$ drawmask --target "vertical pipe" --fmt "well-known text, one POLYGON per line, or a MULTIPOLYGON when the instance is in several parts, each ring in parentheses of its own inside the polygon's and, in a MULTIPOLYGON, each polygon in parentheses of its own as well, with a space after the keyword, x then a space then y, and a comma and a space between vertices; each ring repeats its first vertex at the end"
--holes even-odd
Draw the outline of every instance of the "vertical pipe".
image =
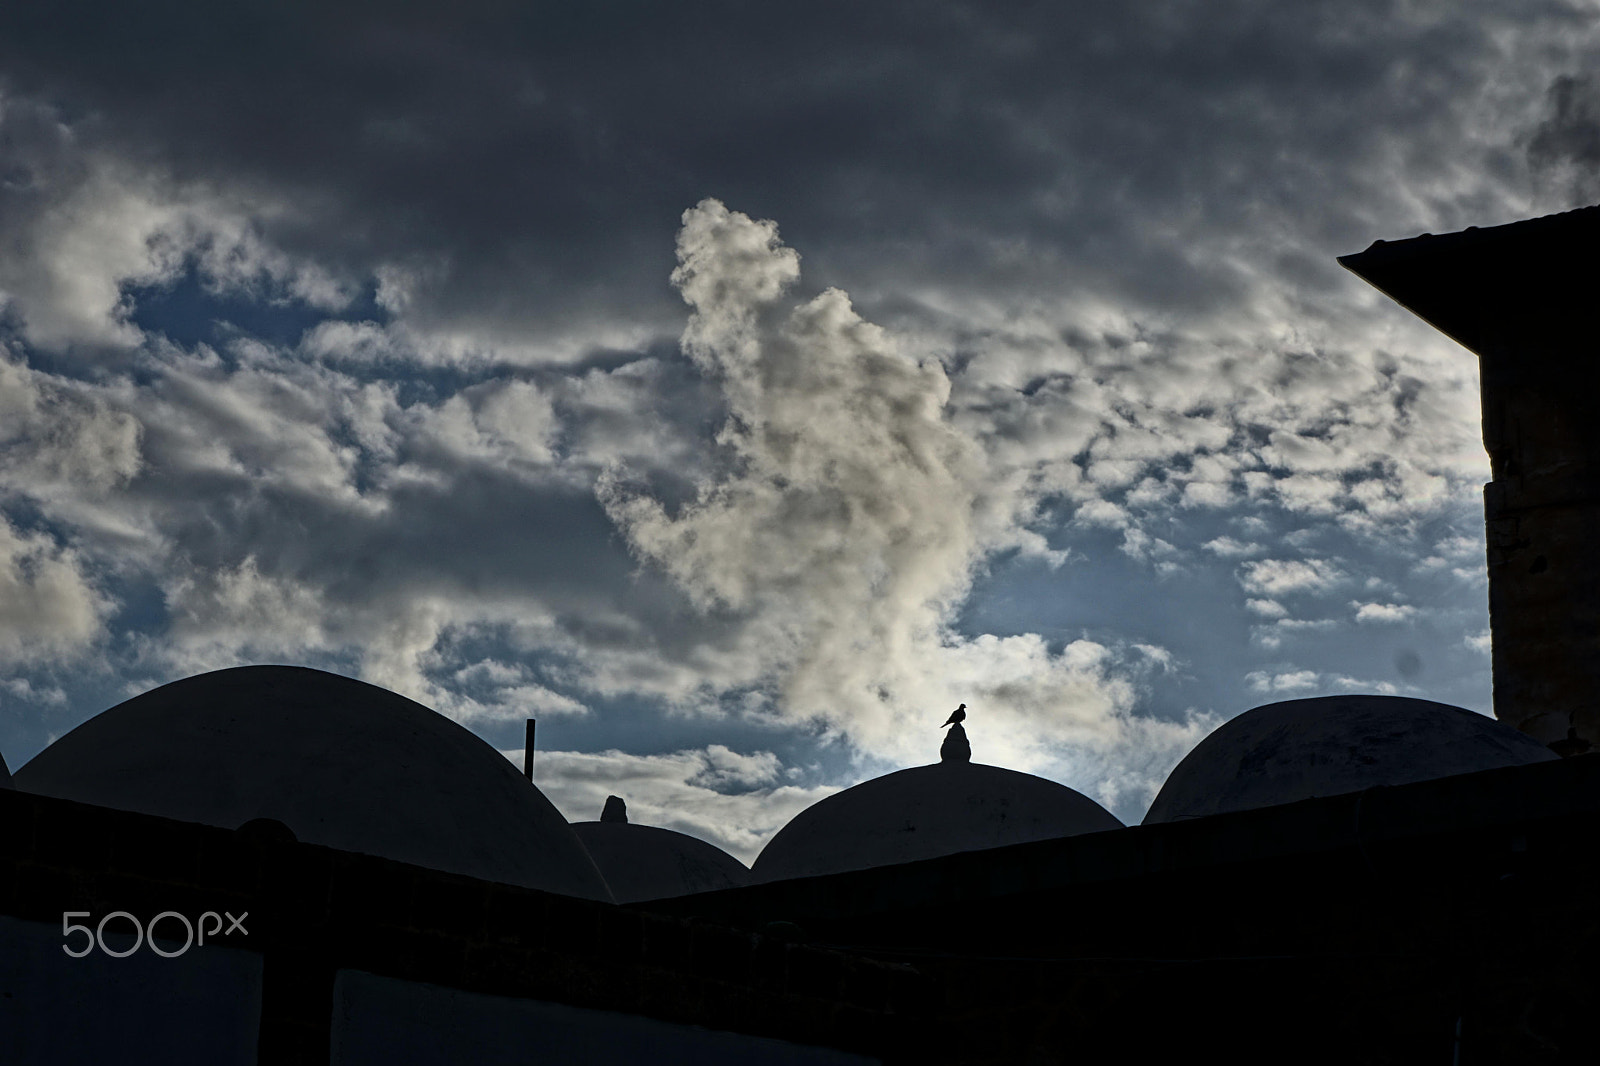
POLYGON ((526 724, 524 759, 524 774, 527 780, 531 782, 533 775, 533 763, 535 747, 535 737, 536 719, 528 718, 526 724))

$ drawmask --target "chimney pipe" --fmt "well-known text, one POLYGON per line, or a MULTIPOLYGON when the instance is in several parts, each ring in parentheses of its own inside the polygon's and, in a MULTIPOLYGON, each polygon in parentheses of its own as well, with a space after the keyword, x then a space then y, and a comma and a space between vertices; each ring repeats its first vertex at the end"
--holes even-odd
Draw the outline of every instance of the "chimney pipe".
POLYGON ((535 748, 535 739, 536 719, 529 718, 526 722, 524 757, 524 765, 523 770, 525 778, 531 782, 533 778, 533 764, 535 748))

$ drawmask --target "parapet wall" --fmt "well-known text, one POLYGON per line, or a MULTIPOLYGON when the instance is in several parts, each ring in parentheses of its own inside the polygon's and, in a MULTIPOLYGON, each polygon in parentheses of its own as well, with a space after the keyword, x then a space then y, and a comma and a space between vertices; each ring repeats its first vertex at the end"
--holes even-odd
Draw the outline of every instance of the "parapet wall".
MULTIPOLYGON (((879 1060, 928 997, 924 979, 905 965, 853 957, 700 920, 658 915, 435 871, 383 859, 7 790, 0 792, 0 916, 26 924, 33 940, 43 928, 76 950, 83 940, 62 938, 64 912, 87 915, 69 921, 93 926, 114 910, 129 913, 106 928, 127 931, 168 911, 194 919, 206 913, 245 915, 246 936, 235 933, 170 960, 140 949, 142 963, 175 969, 219 951, 259 955, 259 1063, 330 1063, 336 980, 349 973, 761 1038, 799 1049, 837 1049, 879 1060)), ((10 1034, 44 1025, 70 1045, 108 1005, 53 1002, 54 1018, 29 1017, 13 997, 10 1034)), ((184 1061, 162 1053, 160 1027, 150 1027, 118 1048, 118 1062, 184 1061)), ((72 980, 101 954, 75 961, 52 946, 49 960, 72 980)), ((0 1062, 28 1062, 5 1054, 6 1025, 0 1023, 0 1062)), ((35 982, 29 974, 11 974, 21 990, 35 982)), ((182 934, 170 917, 160 927, 166 934, 182 934)), ((108 943, 113 951, 126 950, 124 938, 108 943)), ((65 1061, 58 1046, 46 1061, 65 1061)))

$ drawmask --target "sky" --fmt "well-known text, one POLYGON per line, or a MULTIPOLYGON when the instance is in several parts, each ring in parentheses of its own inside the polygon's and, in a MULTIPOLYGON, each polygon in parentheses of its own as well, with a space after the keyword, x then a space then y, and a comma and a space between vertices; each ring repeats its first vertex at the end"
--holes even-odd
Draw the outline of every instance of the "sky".
POLYGON ((13 770, 74 725, 134 694, 196 672, 259 661, 317 666, 392 688, 457 720, 520 763, 525 718, 538 718, 536 781, 570 819, 595 819, 607 794, 624 796, 633 819, 708 838, 748 862, 791 815, 840 787, 937 757, 941 721, 963 701, 975 759, 1060 780, 1137 823, 1170 768, 1214 727, 1263 702, 1356 691, 1416 696, 1491 710, 1476 360, 1335 263, 1372 242, 1509 222, 1600 201, 1600 11, 1593 2, 1425 2, 831 3, 84 4, 0 7, 0 751, 13 770))

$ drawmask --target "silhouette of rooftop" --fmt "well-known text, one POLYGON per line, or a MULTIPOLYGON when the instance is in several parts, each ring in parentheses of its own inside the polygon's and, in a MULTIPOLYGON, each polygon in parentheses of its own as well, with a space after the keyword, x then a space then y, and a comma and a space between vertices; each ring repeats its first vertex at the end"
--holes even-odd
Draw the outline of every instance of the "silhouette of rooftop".
POLYGON ((1600 238, 1600 205, 1508 224, 1390 241, 1378 240, 1362 252, 1338 257, 1338 262, 1461 344, 1480 355, 1504 349, 1508 344, 1543 345, 1568 341, 1590 317, 1592 278, 1579 264, 1587 261, 1600 238))
POLYGON ((231 829, 262 817, 282 822, 300 840, 510 884, 606 901, 610 894, 586 850, 551 802, 490 745, 463 727, 430 709, 382 688, 323 671, 289 666, 249 666, 203 673, 148 691, 95 716, 60 738, 16 772, 16 787, 29 792, 231 829))
POLYGON ((750 871, 734 857, 709 842, 669 829, 614 820, 603 820, 572 823, 573 830, 599 868, 618 903, 641 902, 742 886, 750 881, 750 871))
POLYGON ((905 769, 863 782, 819 801, 798 814, 768 842, 751 869, 755 883, 883 866, 1030 841, 1121 829, 1122 823, 1092 799, 1062 784, 1029 774, 961 759, 948 759, 938 763, 905 769))
POLYGON ((1503 723, 1469 710, 1423 699, 1381 695, 1345 694, 1278 702, 1257 707, 1229 720, 1201 741, 1170 774, 1145 817, 1146 824, 1180 820, 1447 777, 1492 768, 1557 760, 1558 756, 1536 740, 1503 723))

